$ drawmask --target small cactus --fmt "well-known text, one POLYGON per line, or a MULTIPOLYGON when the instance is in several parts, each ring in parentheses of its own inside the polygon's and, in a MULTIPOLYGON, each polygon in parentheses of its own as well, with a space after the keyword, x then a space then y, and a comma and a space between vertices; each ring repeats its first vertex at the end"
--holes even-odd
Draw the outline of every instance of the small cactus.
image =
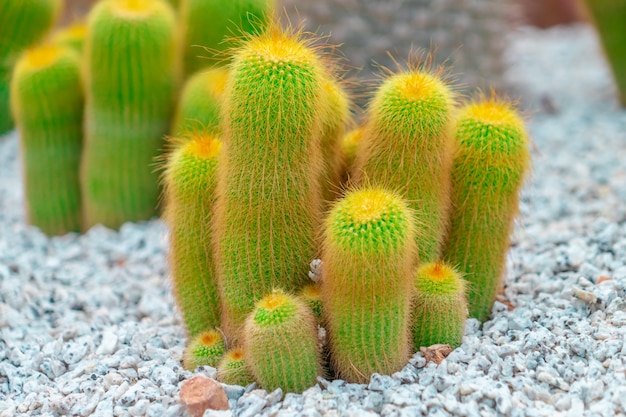
POLYGON ((365 179, 371 183, 395 189, 411 204, 419 230, 415 237, 421 262, 429 262, 438 259, 447 224, 450 193, 450 172, 453 154, 454 136, 454 97, 448 86, 436 75, 424 70, 413 69, 393 75, 386 79, 378 90, 371 104, 368 122, 364 129, 363 137, 357 153, 353 180, 358 184, 365 179))
POLYGON ((245 361, 245 353, 242 348, 235 348, 226 352, 220 361, 217 367, 217 379, 225 384, 234 385, 246 386, 254 382, 254 378, 251 373, 249 368, 245 361))
POLYGON ((210 329, 202 332, 190 340, 183 353, 183 367, 188 370, 192 371, 199 366, 205 366, 216 367, 225 352, 225 345, 223 337, 219 331, 210 329))
POLYGON ((69 26, 60 29, 53 33, 51 40, 51 42, 58 45, 70 47, 80 54, 82 52, 87 29, 85 22, 77 22, 69 26))
POLYGON ((360 145, 363 135, 363 126, 351 130, 346 133, 341 140, 340 147, 341 147, 342 165, 342 182, 349 183, 351 177, 350 173, 354 170, 354 165, 356 158, 357 151, 360 145))
POLYGON ((313 313, 315 317, 318 321, 321 320, 322 316, 321 288, 319 284, 315 283, 307 285, 303 287, 299 294, 301 298, 305 301, 313 313))
POLYGON ((210 223, 215 197, 217 159, 222 143, 212 134, 196 134, 180 144, 168 157, 163 178, 165 187, 165 205, 164 218, 170 229, 170 263, 172 271, 173 289, 178 306, 181 310, 187 332, 192 337, 206 329, 220 325, 220 309, 217 279, 211 246, 213 241, 210 223))
POLYGON ((443 260, 459 269, 469 283, 469 315, 482 321, 488 317, 503 275, 506 255, 515 218, 519 210, 519 193, 530 164, 530 158, 527 135, 522 121, 509 102, 493 97, 476 101, 467 105, 460 111, 457 124, 457 146, 452 173, 452 201, 451 226, 443 254, 443 260))
POLYGON ((28 221, 50 236, 81 231, 81 197, 79 175, 79 165, 83 141, 82 137, 84 96, 79 57, 73 50, 53 45, 44 45, 27 51, 17 63, 11 87, 12 107, 20 133, 20 140, 23 162, 25 196, 28 221))
POLYGON ((247 362, 257 383, 264 389, 271 391, 281 387, 284 392, 300 393, 317 383, 317 375, 321 375, 320 357, 317 340, 317 327, 312 313, 303 301, 280 290, 275 290, 258 302, 254 310, 246 319, 243 342, 247 362))
POLYGON ((334 205, 324 225, 322 259, 323 263, 321 285, 324 314, 334 368, 342 378, 350 382, 366 383, 372 373, 390 374, 399 370, 407 363, 410 353, 410 304, 414 281, 412 272, 417 259, 414 234, 413 214, 405 202, 397 195, 379 188, 366 188, 350 192, 334 205))
POLYGON ((456 348, 461 344, 466 320, 468 313, 465 292, 465 283, 458 272, 446 264, 440 262, 426 263, 419 267, 416 272, 414 305, 413 310, 413 339, 415 348, 428 347, 437 344, 446 344, 456 348))

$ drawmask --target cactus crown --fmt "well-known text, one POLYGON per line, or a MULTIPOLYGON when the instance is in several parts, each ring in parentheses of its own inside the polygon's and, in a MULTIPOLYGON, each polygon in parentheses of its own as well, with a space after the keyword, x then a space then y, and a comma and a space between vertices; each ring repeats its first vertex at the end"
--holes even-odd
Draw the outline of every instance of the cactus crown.
POLYGON ((212 135, 193 135, 190 141, 184 145, 181 151, 184 154, 190 157, 195 157, 203 159, 209 159, 216 158, 222 146, 222 142, 216 139, 216 137, 212 135))
POLYGON ((138 17, 142 17, 146 15, 159 8, 166 7, 171 7, 165 2, 150 0, 114 0, 114 7, 118 13, 123 13, 127 17, 133 16, 138 17))
POLYGON ((58 46, 50 44, 45 45, 30 49, 25 54, 25 59, 23 60, 24 70, 37 70, 48 66, 57 60, 61 56, 62 48, 58 46))
POLYGON ((286 322, 294 318, 297 312, 297 305, 293 297, 280 290, 274 290, 273 292, 262 299, 258 302, 254 318, 254 322, 258 325, 264 327, 269 327, 286 322))
POLYGON ((421 293, 425 295, 439 295, 443 296, 461 293, 465 291, 465 283, 458 272, 444 263, 440 262, 432 262, 419 267, 416 274, 416 289, 421 293))
POLYGON ((81 40, 85 38, 87 31, 87 27, 85 22, 78 22, 60 30, 54 34, 54 41, 57 42, 72 41, 81 40))
POLYGON ((226 353, 222 362, 223 366, 227 369, 237 369, 245 366, 244 357, 244 352, 242 348, 236 348, 231 350, 226 353))
POLYGON ((221 333, 215 330, 208 330, 199 334, 190 341, 183 355, 183 363, 185 368, 191 370, 198 366, 204 365, 215 366, 219 358, 224 354, 225 348, 225 343, 221 333))

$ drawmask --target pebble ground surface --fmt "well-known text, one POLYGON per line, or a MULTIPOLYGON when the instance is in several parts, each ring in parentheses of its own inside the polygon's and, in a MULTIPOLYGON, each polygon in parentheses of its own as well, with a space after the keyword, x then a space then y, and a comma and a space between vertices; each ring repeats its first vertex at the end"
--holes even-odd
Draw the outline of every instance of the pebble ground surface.
MULTIPOLYGON (((528 126, 533 142, 534 169, 523 195, 520 217, 509 256, 505 295, 515 309, 496 301, 491 319, 481 327, 475 320, 468 320, 464 341, 442 364, 427 363, 419 352, 402 371, 390 376, 373 375, 368 385, 323 380, 300 395, 266 392, 255 387, 225 386, 232 410, 205 412, 205 416, 267 417, 372 416, 402 417, 417 416, 626 416, 626 118, 626 111, 618 109, 612 84, 593 31, 586 25, 540 31, 522 28, 509 39, 507 81, 529 109, 528 126)), ((97 226, 85 234, 48 238, 24 222, 16 134, 0 139, 0 416, 186 416, 186 411, 178 400, 181 383, 195 374, 214 375, 213 368, 200 368, 193 373, 183 370, 180 364, 185 338, 170 295, 165 256, 167 244, 166 230, 160 221, 124 225, 118 233, 97 226)))

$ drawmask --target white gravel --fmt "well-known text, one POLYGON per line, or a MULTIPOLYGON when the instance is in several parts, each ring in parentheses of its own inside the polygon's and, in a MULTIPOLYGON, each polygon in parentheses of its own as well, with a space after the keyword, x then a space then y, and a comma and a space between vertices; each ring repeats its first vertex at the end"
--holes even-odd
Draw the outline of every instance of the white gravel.
MULTIPOLYGON (((301 395, 274 393, 248 388, 226 386, 232 410, 224 412, 207 412, 205 416, 422 416, 626 416, 626 156, 626 111, 618 110, 613 87, 592 31, 586 26, 539 31, 523 29, 510 39, 508 81, 531 108, 529 126, 535 146, 533 176, 524 193, 521 217, 510 253, 506 295, 516 308, 509 312, 504 304, 495 304, 493 318, 481 328, 475 320, 469 320, 463 345, 438 366, 416 354, 403 370, 391 376, 374 375, 367 386, 324 380, 301 395)), ((83 236, 72 235, 49 239, 33 228, 24 225, 15 135, 0 139, 0 416, 186 416, 177 398, 182 380, 193 376, 179 365, 185 338, 169 292, 165 259, 166 240, 164 227, 159 221, 125 225, 119 233, 96 227, 83 236)), ((209 368, 196 372, 212 376, 215 370, 209 368)))

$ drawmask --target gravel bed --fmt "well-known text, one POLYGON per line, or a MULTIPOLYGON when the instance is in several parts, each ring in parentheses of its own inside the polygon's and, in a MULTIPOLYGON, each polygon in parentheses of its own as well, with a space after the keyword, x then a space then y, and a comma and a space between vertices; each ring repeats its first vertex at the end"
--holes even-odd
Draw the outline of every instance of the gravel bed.
MULTIPOLYGON (((523 29, 510 38, 507 79, 529 107, 529 127, 534 144, 534 171, 523 196, 521 216, 508 259, 506 298, 516 307, 512 310, 497 301, 492 318, 482 326, 469 319, 463 344, 439 365, 427 363, 419 352, 403 370, 391 376, 373 375, 368 386, 324 380, 301 395, 270 393, 251 387, 225 386, 232 410, 219 412, 206 411, 205 416, 389 416, 626 416, 626 162, 626 112, 618 109, 613 87, 593 33, 586 25, 542 31, 523 29)), ((0 139, 0 416, 186 416, 186 410, 177 402, 181 383, 195 374, 214 375, 212 367, 188 373, 180 365, 185 335, 170 296, 165 257, 167 233, 160 221, 124 225, 118 233, 97 226, 85 234, 48 238, 24 223, 15 134, 0 139)))

